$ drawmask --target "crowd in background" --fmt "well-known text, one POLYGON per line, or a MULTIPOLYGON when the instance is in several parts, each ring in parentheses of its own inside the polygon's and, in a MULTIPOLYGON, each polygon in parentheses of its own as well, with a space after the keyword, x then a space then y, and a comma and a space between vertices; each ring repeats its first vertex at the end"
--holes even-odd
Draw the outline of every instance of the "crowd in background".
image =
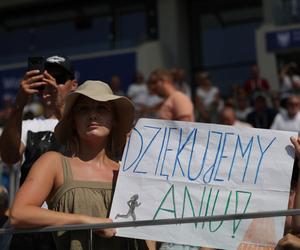
MULTIPOLYGON (((231 108, 234 114, 234 120, 226 125, 234 125, 234 123, 239 121, 255 128, 293 130, 298 131, 297 122, 294 123, 295 127, 290 127, 280 126, 279 122, 278 114, 284 115, 288 114, 289 119, 287 121, 299 119, 298 113, 288 112, 294 106, 294 111, 298 111, 299 107, 299 101, 297 95, 300 89, 300 75, 297 64, 292 62, 284 66, 279 74, 280 84, 280 90, 273 90, 268 80, 261 77, 258 66, 253 64, 251 67, 251 78, 245 79, 245 83, 238 85, 234 83, 231 87, 230 96, 224 96, 218 87, 214 83, 213 75, 206 71, 201 71, 197 72, 191 83, 187 82, 186 72, 180 68, 173 68, 169 70, 173 77, 174 86, 186 95, 193 101, 195 118, 196 122, 217 123, 224 123, 222 112, 226 108, 231 108)), ((115 94, 125 94, 135 103, 136 111, 136 118, 145 117, 149 117, 153 118, 157 117, 156 112, 162 101, 161 97, 151 93, 151 89, 147 85, 147 81, 141 73, 137 71, 126 93, 121 88, 121 79, 117 76, 111 77, 111 86, 115 94)), ((284 122, 287 118, 283 116, 284 122)))
MULTIPOLYGON (((206 71, 199 71, 193 76, 188 77, 184 69, 180 68, 171 68, 169 71, 173 78, 173 82, 176 88, 190 98, 194 105, 194 109, 195 121, 200 122, 252 127, 257 128, 300 131, 300 117, 299 113, 300 103, 299 99, 297 95, 300 91, 300 74, 298 66, 294 61, 283 66, 278 75, 280 86, 279 90, 272 89, 272 85, 264 78, 260 74, 259 67, 255 64, 249 69, 250 73, 250 78, 245 80, 243 84, 231 84, 230 96, 225 96, 215 84, 213 75, 206 71), (189 83, 186 79, 191 79, 189 83)), ((158 118, 157 112, 163 101, 162 97, 152 92, 148 85, 148 81, 141 72, 136 72, 126 93, 122 85, 122 79, 117 75, 111 76, 110 86, 114 93, 118 95, 124 95, 130 98, 135 105, 136 115, 136 120, 143 117, 150 118, 158 118)), ((43 115, 43 108, 38 98, 33 98, 24 110, 24 119, 30 119, 43 115)), ((3 97, 3 108, 0 112, 0 132, 9 116, 13 106, 13 96, 8 95, 3 97)), ((4 166, 1 171, 2 179, 1 183, 8 187, 8 170, 4 166)))
MULTIPOLYGON (((192 81, 187 83, 186 71, 181 68, 172 68, 168 70, 172 74, 174 84, 177 89, 187 95, 193 101, 195 117, 197 122, 222 123, 221 118, 221 112, 225 107, 229 107, 233 109, 237 120, 248 123, 255 128, 270 128, 277 113, 284 113, 287 109, 287 101, 289 96, 296 95, 300 92, 300 76, 299 69, 296 63, 292 62, 284 65, 279 73, 280 89, 276 90, 272 89, 270 83, 260 75, 259 69, 257 65, 251 65, 251 77, 242 84, 235 84, 231 85, 230 95, 225 96, 215 84, 213 75, 206 71, 200 71, 196 73, 194 77, 189 77, 192 81)), ((147 85, 147 80, 141 72, 136 72, 126 93, 122 85, 122 80, 117 74, 111 77, 110 85, 114 93, 118 95, 124 95, 130 98, 134 102, 136 110, 136 118, 147 117, 156 118, 156 111, 162 100, 159 96, 151 92, 147 85)), ((37 98, 33 98, 24 111, 24 119, 30 119, 43 115, 43 110, 37 98)), ((0 128, 2 128, 11 111, 14 97, 9 95, 5 95, 2 101, 4 107, 0 111, 0 128)))
MULTIPOLYGON (((289 130, 298 131, 297 122, 291 127, 280 126, 280 120, 277 116, 281 114, 284 123, 296 119, 300 119, 297 112, 300 104, 297 95, 300 89, 300 75, 298 67, 296 63, 292 62, 284 66, 279 74, 280 86, 279 90, 272 89, 270 83, 260 75, 259 69, 257 65, 251 65, 251 77, 242 84, 233 84, 231 87, 230 96, 225 96, 215 84, 213 75, 206 71, 198 71, 194 77, 190 77, 191 83, 187 82, 186 71, 180 68, 172 68, 168 70, 172 74, 175 87, 186 95, 193 101, 194 107, 195 121, 200 122, 234 125, 234 122, 243 122, 242 124, 256 128, 289 130), (231 115, 234 115, 234 121, 224 121, 223 112, 225 108, 229 108, 233 111, 231 115)), ((147 85, 148 79, 145 79, 142 73, 137 72, 133 78, 133 82, 129 86, 126 94, 122 89, 122 80, 117 76, 111 77, 111 87, 115 94, 125 94, 134 102, 136 109, 136 118, 145 117, 157 118, 156 111, 162 102, 161 97, 152 93, 147 85)))

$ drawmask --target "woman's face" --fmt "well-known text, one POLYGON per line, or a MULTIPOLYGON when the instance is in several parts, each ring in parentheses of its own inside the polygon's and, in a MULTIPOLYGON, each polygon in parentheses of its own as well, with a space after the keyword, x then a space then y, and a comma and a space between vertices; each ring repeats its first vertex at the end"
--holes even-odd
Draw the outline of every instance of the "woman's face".
POLYGON ((108 137, 112 128, 113 120, 113 111, 111 103, 107 102, 100 102, 96 101, 84 96, 80 96, 77 101, 73 109, 74 115, 74 119, 75 125, 79 138, 90 138, 91 136, 95 136, 98 138, 102 138, 104 139, 108 137))

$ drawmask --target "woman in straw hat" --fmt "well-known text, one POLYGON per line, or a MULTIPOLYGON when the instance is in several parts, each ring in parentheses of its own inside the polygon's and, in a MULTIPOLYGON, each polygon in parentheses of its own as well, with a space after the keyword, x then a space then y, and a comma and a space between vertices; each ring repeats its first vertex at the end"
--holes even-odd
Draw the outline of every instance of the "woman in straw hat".
MULTIPOLYGON (((11 212, 11 221, 14 226, 19 228, 55 225, 90 223, 103 223, 113 221, 107 217, 111 202, 113 190, 113 186, 119 166, 119 162, 126 140, 127 133, 132 129, 134 114, 133 104, 127 98, 114 95, 108 85, 99 81, 87 81, 67 97, 63 116, 55 129, 55 135, 58 141, 66 147, 66 155, 55 152, 49 152, 41 156, 34 164, 25 182, 17 193, 11 212), (51 211, 40 207, 45 199, 51 211)), ((145 247, 143 242, 114 237, 115 229, 105 229, 94 232, 93 243, 93 249, 136 249, 145 247)), ((88 249, 89 235, 88 231, 69 231, 67 232, 58 232, 54 234, 57 249, 70 249, 75 250, 88 249)))

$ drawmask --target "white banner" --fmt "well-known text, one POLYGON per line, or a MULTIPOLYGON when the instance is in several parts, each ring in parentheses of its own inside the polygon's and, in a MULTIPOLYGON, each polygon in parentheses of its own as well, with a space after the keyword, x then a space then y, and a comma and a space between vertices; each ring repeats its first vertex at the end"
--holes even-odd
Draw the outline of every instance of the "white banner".
MULTIPOLYGON (((237 128, 230 126, 149 119, 140 119, 133 130, 124 151, 110 216, 115 221, 152 220, 170 218, 179 218, 195 216, 204 216, 243 213, 287 209, 294 158, 294 150, 290 140, 290 136, 297 136, 296 132, 289 132, 247 128, 237 128)), ((131 228, 120 228, 117 232, 117 236, 145 239, 196 246, 203 246, 224 249, 241 249, 248 244, 257 244, 263 246, 274 246, 283 234, 285 217, 250 220, 238 220, 175 225, 152 226, 131 228)))

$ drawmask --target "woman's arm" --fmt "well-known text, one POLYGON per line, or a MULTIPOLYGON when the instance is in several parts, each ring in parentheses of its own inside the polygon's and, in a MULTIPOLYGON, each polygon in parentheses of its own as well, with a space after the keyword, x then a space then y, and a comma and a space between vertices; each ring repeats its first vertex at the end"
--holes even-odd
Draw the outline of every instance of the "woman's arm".
POLYGON ((33 165, 24 183, 18 191, 13 205, 11 211, 11 223, 17 228, 39 227, 44 226, 89 223, 98 223, 111 222, 111 220, 106 218, 97 218, 84 215, 63 213, 42 208, 40 207, 54 189, 60 176, 62 176, 61 155, 55 152, 48 152, 40 157, 33 165))
POLYGON ((50 152, 43 155, 34 163, 24 183, 18 191, 13 205, 11 209, 11 223, 16 227, 31 227, 66 224, 69 221, 80 223, 81 217, 72 215, 71 216, 41 208, 41 206, 53 189, 58 170, 61 165, 60 155, 58 153, 50 152))

